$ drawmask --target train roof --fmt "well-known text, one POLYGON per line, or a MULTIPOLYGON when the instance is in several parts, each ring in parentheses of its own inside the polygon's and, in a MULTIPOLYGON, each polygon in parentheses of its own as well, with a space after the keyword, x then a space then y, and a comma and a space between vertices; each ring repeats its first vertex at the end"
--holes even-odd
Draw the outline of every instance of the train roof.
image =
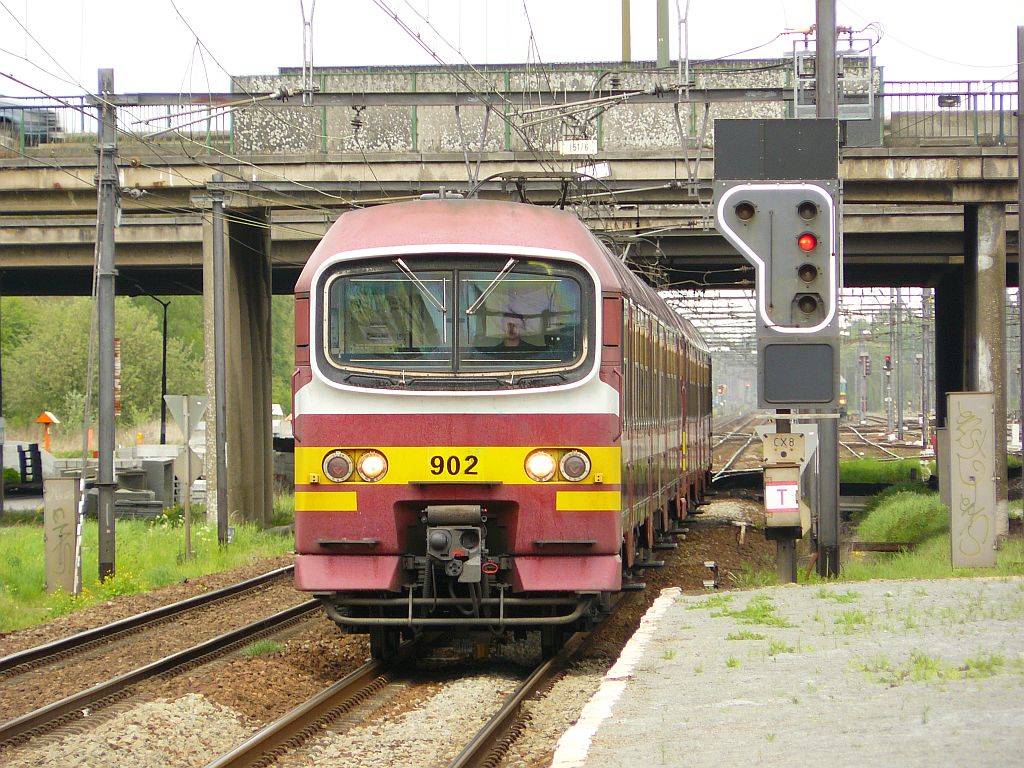
POLYGON ((300 277, 295 290, 308 290, 310 278, 320 264, 338 252, 376 248, 457 245, 559 249, 571 252, 581 257, 597 271, 602 281, 618 282, 618 276, 608 267, 606 251, 576 216, 561 210, 527 204, 475 199, 439 199, 406 202, 369 207, 345 213, 334 224, 314 251, 300 277))
POLYGON ((356 250, 451 245, 515 248, 542 248, 568 251, 584 259, 597 273, 603 291, 621 291, 669 324, 674 325, 688 337, 699 339, 692 326, 664 303, 655 291, 612 254, 574 214, 558 209, 515 202, 477 199, 431 199, 381 205, 346 212, 331 227, 311 255, 296 284, 296 293, 309 292, 312 277, 322 263, 337 253, 356 250))

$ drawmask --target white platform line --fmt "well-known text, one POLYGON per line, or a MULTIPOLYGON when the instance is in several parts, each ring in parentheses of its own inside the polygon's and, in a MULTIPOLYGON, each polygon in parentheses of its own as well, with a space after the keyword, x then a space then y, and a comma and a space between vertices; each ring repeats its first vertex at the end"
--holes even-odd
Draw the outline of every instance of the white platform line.
POLYGON ((578 720, 558 740, 550 768, 579 768, 584 765, 594 736, 606 719, 610 717, 616 703, 626 688, 638 662, 642 659, 659 620, 682 592, 679 588, 664 589, 645 614, 637 630, 627 643, 619 658, 604 677, 598 690, 584 707, 578 720))

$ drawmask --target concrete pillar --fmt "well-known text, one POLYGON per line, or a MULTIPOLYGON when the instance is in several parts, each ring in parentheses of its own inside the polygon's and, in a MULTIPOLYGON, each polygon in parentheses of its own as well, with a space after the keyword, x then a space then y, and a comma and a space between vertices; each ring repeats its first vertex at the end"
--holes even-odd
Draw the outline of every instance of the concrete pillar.
POLYGON ((942 277, 935 285, 935 344, 934 348, 936 425, 940 428, 946 426, 947 409, 946 394, 950 392, 963 391, 965 387, 964 368, 964 285, 963 268, 957 267, 942 277))
MULTIPOLYGON (((270 236, 265 212, 231 209, 225 244, 227 411, 227 484, 229 513, 232 517, 267 524, 272 514, 271 346, 270 322, 271 308, 270 236)), ((212 252, 212 224, 204 221, 204 317, 206 360, 206 385, 210 403, 207 410, 207 485, 208 515, 215 496, 214 391, 212 252)))
POLYGON ((999 202, 965 206, 965 234, 973 233, 965 251, 965 276, 970 275, 965 287, 974 289, 966 297, 966 323, 973 332, 968 338, 967 357, 969 361, 967 382, 969 390, 993 392, 995 399, 995 451, 994 464, 997 482, 997 535, 1005 536, 1008 532, 1007 472, 1006 465, 1006 348, 1005 327, 1006 245, 1005 206, 999 202))

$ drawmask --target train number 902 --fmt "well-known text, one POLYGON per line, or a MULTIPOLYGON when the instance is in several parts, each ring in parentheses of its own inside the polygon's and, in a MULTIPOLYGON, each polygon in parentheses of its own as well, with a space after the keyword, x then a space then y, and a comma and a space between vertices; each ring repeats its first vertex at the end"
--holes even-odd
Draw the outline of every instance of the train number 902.
POLYGON ((478 457, 474 455, 468 455, 464 457, 453 455, 446 456, 435 455, 430 458, 430 473, 435 476, 444 475, 456 476, 461 475, 478 475, 476 469, 478 462, 478 457))

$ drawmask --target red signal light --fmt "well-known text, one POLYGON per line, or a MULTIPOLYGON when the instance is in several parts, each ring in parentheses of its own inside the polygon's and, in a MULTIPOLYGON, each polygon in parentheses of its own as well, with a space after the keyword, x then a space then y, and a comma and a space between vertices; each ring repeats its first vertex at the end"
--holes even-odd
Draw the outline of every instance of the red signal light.
POLYGON ((798 239, 798 244, 801 250, 808 252, 813 250, 817 244, 817 239, 812 233, 803 233, 798 239))

